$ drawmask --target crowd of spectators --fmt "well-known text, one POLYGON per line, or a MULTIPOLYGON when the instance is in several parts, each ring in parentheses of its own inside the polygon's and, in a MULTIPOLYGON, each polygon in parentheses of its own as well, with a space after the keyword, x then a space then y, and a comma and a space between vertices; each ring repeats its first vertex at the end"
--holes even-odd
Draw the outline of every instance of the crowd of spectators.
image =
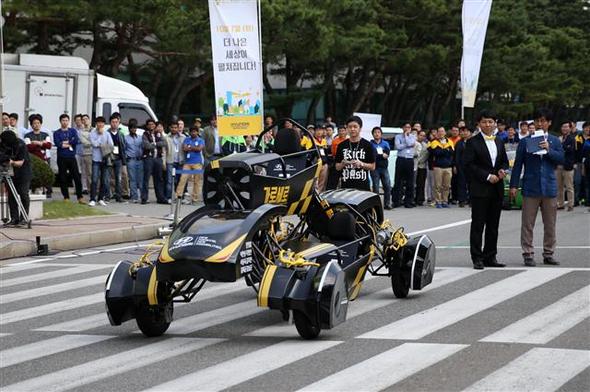
MULTIPOLYGON (((211 117, 208 125, 203 128, 201 118, 195 118, 190 128, 180 119, 166 124, 149 119, 143 125, 131 118, 125 127, 118 113, 114 113, 107 119, 97 116, 93 124, 88 114, 76 114, 72 122, 67 114, 59 115, 61 128, 53 131, 44 128, 42 115, 29 115, 27 127, 19 126, 17 114, 2 113, 2 132, 12 131, 24 142, 29 153, 49 164, 56 158, 58 183, 64 200, 70 200, 70 187, 72 180, 77 201, 84 204, 105 206, 110 202, 151 203, 169 204, 178 197, 186 204, 202 202, 203 169, 207 163, 233 153, 253 150, 257 136, 220 136, 215 115, 211 117), (150 200, 150 181, 153 187, 155 199, 150 200)), ((371 130, 372 140, 361 138, 362 120, 354 115, 338 127, 329 116, 323 123, 307 125, 308 134, 289 121, 276 125, 273 116, 266 116, 265 127, 273 129, 260 142, 262 151, 272 151, 275 134, 284 128, 296 131, 301 150, 313 148, 311 137, 320 149, 324 164, 316 185, 318 191, 347 187, 382 192, 384 209, 401 207, 412 208, 425 205, 440 208, 449 208, 452 204, 463 208, 470 203, 468 180, 464 164, 465 142, 480 131, 459 120, 447 128, 443 126, 424 128, 421 122, 404 123, 399 134, 385 135, 379 126, 371 130), (389 166, 395 162, 393 179, 389 173, 389 166)), ((564 149, 565 161, 556 168, 558 209, 572 209, 581 203, 590 204, 590 122, 585 122, 582 130, 576 130, 574 122, 564 121, 560 126, 559 140, 564 149)), ((503 141, 507 151, 516 151, 520 141, 535 132, 535 124, 524 121, 518 123, 518 128, 498 119, 493 135, 503 141)), ((51 199, 53 188, 48 185, 43 191, 51 199)))

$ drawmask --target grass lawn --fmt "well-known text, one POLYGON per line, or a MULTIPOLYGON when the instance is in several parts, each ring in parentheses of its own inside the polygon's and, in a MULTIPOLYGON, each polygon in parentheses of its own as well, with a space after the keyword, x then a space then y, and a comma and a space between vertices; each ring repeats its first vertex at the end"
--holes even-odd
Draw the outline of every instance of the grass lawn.
POLYGON ((58 219, 79 217, 88 216, 111 215, 109 213, 99 209, 90 207, 87 205, 83 205, 79 204, 75 201, 65 202, 60 200, 58 201, 52 201, 44 202, 44 208, 43 219, 58 219))

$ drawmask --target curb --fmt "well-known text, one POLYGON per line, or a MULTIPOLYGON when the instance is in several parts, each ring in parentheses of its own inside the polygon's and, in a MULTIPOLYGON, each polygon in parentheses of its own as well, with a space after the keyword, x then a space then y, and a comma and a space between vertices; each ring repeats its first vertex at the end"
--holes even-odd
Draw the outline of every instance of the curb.
MULTIPOLYGON (((43 243, 48 245, 50 251, 64 251, 108 245, 127 242, 143 241, 159 237, 158 230, 161 226, 166 226, 165 222, 145 225, 139 225, 128 227, 76 234, 70 234, 57 237, 45 237, 43 243)), ((0 248, 0 260, 14 258, 36 255, 37 251, 36 245, 34 241, 13 241, 0 248)))

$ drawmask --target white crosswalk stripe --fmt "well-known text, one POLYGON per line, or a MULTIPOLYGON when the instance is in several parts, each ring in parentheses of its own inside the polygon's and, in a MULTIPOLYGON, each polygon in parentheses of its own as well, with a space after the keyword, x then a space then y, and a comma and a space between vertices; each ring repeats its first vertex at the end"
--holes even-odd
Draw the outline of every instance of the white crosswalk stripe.
MULTIPOLYGON (((168 359, 228 340, 226 329, 211 328, 222 324, 239 323, 241 318, 259 315, 270 311, 256 306, 255 293, 242 282, 207 284, 191 304, 175 302, 175 308, 189 305, 183 312, 177 313, 165 336, 155 340, 139 338, 136 331, 114 327, 86 334, 75 334, 109 325, 106 313, 89 314, 90 307, 104 302, 104 293, 91 286, 105 281, 107 272, 99 276, 77 276, 68 272, 68 282, 54 284, 35 278, 19 291, 0 295, 0 302, 15 310, 0 314, 2 344, 5 349, 0 352, 0 367, 4 381, 0 381, 1 391, 63 391, 82 387, 101 380, 118 383, 112 376, 134 374, 133 370, 151 365, 149 382, 144 380, 133 386, 134 390, 145 388, 150 391, 220 390, 234 387, 245 382, 260 390, 267 390, 265 377, 272 371, 294 368, 308 376, 305 383, 300 380, 296 385, 306 391, 378 391, 402 382, 417 382, 415 375, 437 364, 458 363, 473 355, 469 341, 416 341, 468 318, 474 317, 497 305, 499 319, 504 316, 506 300, 525 301, 523 294, 561 277, 566 282, 582 272, 566 268, 549 268, 476 271, 470 268, 438 268, 432 283, 421 292, 411 293, 408 300, 396 300, 387 281, 379 280, 370 285, 374 292, 363 294, 349 306, 348 317, 353 328, 321 332, 325 340, 306 341, 299 338, 295 326, 282 323, 262 327, 264 317, 258 318, 260 327, 242 336, 232 336, 230 344, 208 349, 214 359, 221 354, 222 360, 211 360, 194 353, 199 362, 197 369, 189 367, 192 359, 183 356, 178 369, 168 359), (333 373, 327 376, 306 365, 330 353, 331 348, 340 355, 352 346, 356 350, 365 344, 378 352, 370 358, 355 351, 345 366, 332 361, 333 373), (34 329, 32 340, 18 322, 57 313, 64 312, 59 322, 34 329), (414 301, 414 305, 402 307, 415 313, 388 324, 371 321, 386 317, 406 301, 414 301), (71 290, 85 290, 87 294, 45 304, 43 296, 60 293, 64 299, 71 290), (487 282, 486 273, 495 278, 494 284, 480 283, 467 294, 457 288, 457 282, 487 282), (52 371, 19 376, 19 369, 37 368, 37 364, 52 371), (363 325, 360 336, 340 338, 355 330, 355 325, 363 325), (388 339, 387 347, 380 348, 378 341, 369 342, 363 339, 388 339), (444 302, 431 302, 443 286, 444 302), (228 355, 234 344, 242 346, 239 355, 228 355), (177 336, 201 332, 204 338, 177 336), (79 358, 79 362, 67 361, 60 366, 61 360, 68 357, 79 358), (211 300, 206 309, 202 310, 201 300, 211 300), (371 318, 371 312, 379 313, 379 317, 371 318), (88 358, 96 350, 98 356, 88 358), (23 339, 21 346, 14 339, 23 339), (454 298, 448 295, 460 291, 454 298)), ((487 391, 556 390, 590 366, 590 351, 551 347, 534 347, 517 358, 505 349, 513 344, 545 345, 590 318, 590 286, 569 288, 566 283, 559 298, 550 292, 554 300, 514 318, 514 313, 479 342, 478 350, 502 349, 506 359, 488 370, 467 391, 487 391)), ((48 273, 68 271, 81 267, 77 273, 89 271, 83 265, 48 273)), ((567 336, 579 340, 580 329, 567 336)), ((444 379, 438 390, 444 390, 444 379)), ((476 353, 476 361, 483 357, 476 353)))
POLYGON ((589 305, 590 295, 590 285, 579 290, 544 308, 480 340, 486 342, 497 342, 539 344, 545 344, 560 335, 590 316, 590 309, 589 305))
POLYGON ((590 366, 590 351, 581 350, 544 348, 534 348, 476 383, 465 390, 469 392, 494 391, 513 392, 534 391, 541 391, 548 392, 557 390, 564 384, 590 366))
POLYGON ((64 391, 85 385, 116 375, 187 353, 221 342, 224 339, 171 338, 159 342, 150 344, 134 349, 92 361, 13 384, 4 387, 2 391, 16 391, 20 392, 33 391, 55 392, 64 391))
POLYGON ((237 319, 253 315, 268 310, 263 308, 257 307, 256 301, 249 300, 214 310, 182 318, 174 321, 168 330, 170 334, 188 334, 237 319))
POLYGON ((452 344, 410 343, 406 343, 343 370, 301 389, 300 391, 335 391, 339 392, 350 391, 379 391, 388 387, 450 356, 467 347, 468 345, 452 344))
MULTIPOLYGON (((361 297, 350 303, 347 318, 348 320, 353 318, 399 301, 394 298, 391 288, 380 290, 365 297, 361 297)), ((443 269, 436 274, 436 279, 421 292, 429 291, 478 273, 478 270, 468 269, 457 271, 443 269)), ((245 335, 249 336, 292 337, 298 335, 294 326, 284 323, 278 324, 252 331, 245 335)))
POLYGON ((377 339, 419 339, 448 326, 496 305, 517 295, 537 287, 567 273, 558 269, 539 269, 535 270, 527 270, 518 274, 489 285, 450 301, 376 329, 360 336, 360 338, 377 339))
POLYGON ((47 286, 27 290, 23 290, 8 294, 0 295, 0 304, 5 304, 17 301, 63 292, 100 284, 104 284, 106 281, 106 276, 97 276, 90 278, 84 279, 47 286))
MULTIPOLYGON (((77 332, 85 331, 96 328, 110 325, 106 313, 102 312, 101 313, 59 323, 48 325, 35 329, 37 331, 77 332)), ((234 283, 224 284, 216 284, 209 286, 205 286, 197 295, 195 302, 230 294, 244 290, 249 290, 248 294, 253 296, 254 294, 251 289, 246 286, 241 280, 234 283)), ((190 304, 181 302, 173 304, 175 308, 181 307, 190 304)), ((252 301, 256 302, 253 297, 252 301)), ((175 326, 176 320, 173 324, 175 326)))
POLYGON ((70 310, 104 302, 104 293, 98 293, 89 295, 61 301, 51 303, 34 307, 22 309, 3 314, 0 318, 0 325, 16 322, 47 315, 67 310, 70 310))
POLYGON ((230 360, 219 364, 187 375, 149 389, 150 392, 167 391, 217 391, 228 388, 292 363, 330 348, 342 343, 338 341, 288 341, 276 344, 230 360))
MULTIPOLYGON (((8 279, 2 279, 0 282, 0 287, 4 288, 22 284, 35 282, 50 279, 60 278, 68 276, 110 268, 113 266, 108 265, 79 265, 75 267, 29 275, 8 279)), ((106 274, 105 276, 105 282, 106 280, 106 274)))
POLYGON ((2 368, 29 361, 35 359, 73 349, 78 348, 114 338, 116 336, 98 335, 64 335, 58 337, 37 342, 1 351, 0 352, 0 368, 2 368))

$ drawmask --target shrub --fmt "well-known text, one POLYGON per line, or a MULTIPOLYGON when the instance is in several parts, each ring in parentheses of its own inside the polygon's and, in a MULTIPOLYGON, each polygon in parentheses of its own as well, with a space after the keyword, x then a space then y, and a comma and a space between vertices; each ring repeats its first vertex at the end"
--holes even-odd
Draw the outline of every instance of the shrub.
POLYGON ((37 156, 30 154, 31 159, 32 173, 31 189, 34 191, 37 189, 53 185, 54 181, 54 174, 52 170, 48 164, 37 156))

